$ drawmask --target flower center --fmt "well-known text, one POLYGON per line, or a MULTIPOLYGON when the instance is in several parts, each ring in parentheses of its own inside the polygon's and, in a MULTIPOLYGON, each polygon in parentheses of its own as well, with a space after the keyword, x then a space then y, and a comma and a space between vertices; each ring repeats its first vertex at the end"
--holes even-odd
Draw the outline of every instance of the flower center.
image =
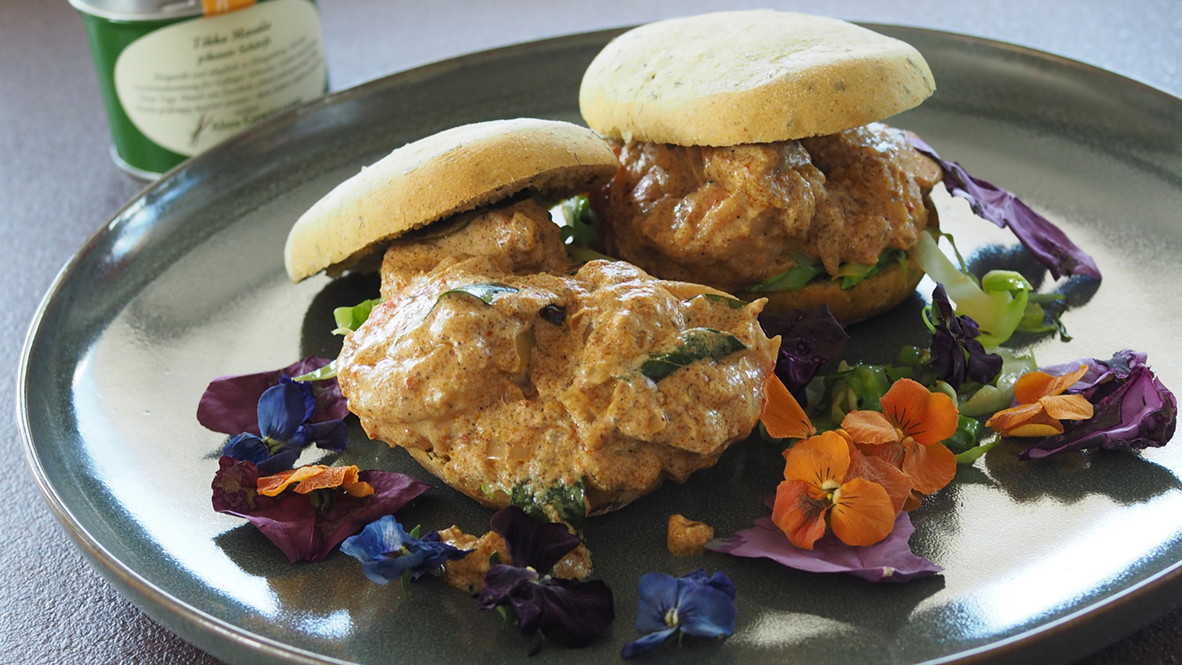
POLYGON ((664 620, 667 626, 673 627, 679 625, 679 617, 677 608, 675 607, 670 609, 665 613, 664 620))
POLYGON ((840 484, 836 481, 831 479, 826 481, 822 484, 821 488, 824 493, 825 501, 831 505, 836 504, 840 496, 840 484))

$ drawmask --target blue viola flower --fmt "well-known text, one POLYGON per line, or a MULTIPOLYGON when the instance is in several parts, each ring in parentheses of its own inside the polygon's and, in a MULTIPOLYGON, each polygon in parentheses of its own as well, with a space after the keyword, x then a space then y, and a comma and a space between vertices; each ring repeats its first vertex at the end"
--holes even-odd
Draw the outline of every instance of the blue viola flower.
POLYGON ((310 422, 316 410, 316 401, 312 386, 304 382, 296 382, 284 375, 278 384, 265 390, 258 400, 257 415, 260 435, 244 432, 233 437, 224 445, 223 454, 239 460, 254 462, 264 476, 292 467, 304 448, 311 445, 338 452, 346 447, 349 434, 342 418, 319 422, 310 422))
POLYGON ((493 529, 505 539, 513 565, 503 564, 493 565, 486 574, 483 589, 476 595, 481 609, 507 608, 516 619, 522 635, 540 634, 555 644, 565 647, 583 647, 605 631, 614 618, 614 600, 609 586, 601 580, 586 581, 555 578, 550 573, 555 564, 582 542, 564 525, 536 520, 517 507, 511 506, 493 515, 491 522, 493 529))
POLYGON ((626 659, 652 650, 677 633, 717 638, 733 634, 736 620, 736 588, 728 576, 720 571, 709 577, 700 569, 678 578, 662 573, 649 573, 642 576, 639 582, 639 602, 637 626, 644 636, 626 645, 620 654, 626 659))
POLYGON ((384 585, 391 580, 407 577, 416 579, 428 574, 438 574, 445 562, 461 559, 472 550, 462 550, 442 541, 438 532, 434 531, 421 538, 407 532, 392 515, 387 515, 369 524, 359 533, 346 539, 341 545, 341 551, 361 562, 364 573, 373 582, 384 585))

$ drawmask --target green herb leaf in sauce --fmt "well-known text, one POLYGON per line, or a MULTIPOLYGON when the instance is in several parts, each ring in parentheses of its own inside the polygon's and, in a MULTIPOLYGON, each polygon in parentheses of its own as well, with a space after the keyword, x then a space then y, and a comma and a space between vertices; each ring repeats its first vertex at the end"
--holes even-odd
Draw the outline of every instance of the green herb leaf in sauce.
POLYGON ((558 484, 547 488, 537 489, 528 482, 521 483, 514 487, 510 494, 510 504, 519 507, 529 516, 545 522, 561 522, 577 530, 581 529, 587 515, 587 508, 584 483, 581 479, 572 484, 558 484))
POLYGON ((741 309, 749 304, 748 302, 740 299, 724 295, 712 293, 704 293, 692 297, 690 300, 701 298, 714 302, 725 304, 732 310, 737 310, 741 309))
POLYGON ((318 381, 336 378, 337 372, 336 359, 334 359, 327 364, 319 368, 303 374, 293 377, 292 380, 297 382, 318 381))
POLYGON ((681 368, 702 360, 717 360, 748 347, 736 337, 728 333, 708 328, 693 328, 680 333, 677 347, 672 351, 653 355, 641 365, 641 374, 654 381, 659 381, 681 368))
POLYGON ((503 295, 520 292, 518 288, 502 284, 494 283, 481 283, 459 287, 442 292, 437 299, 437 303, 445 297, 449 295, 460 294, 466 295, 477 299, 488 305, 492 304, 494 300, 503 295))
POLYGON ((366 321, 375 306, 380 303, 381 299, 370 299, 353 306, 339 307, 332 310, 337 327, 333 330, 333 334, 344 335, 356 330, 366 321))

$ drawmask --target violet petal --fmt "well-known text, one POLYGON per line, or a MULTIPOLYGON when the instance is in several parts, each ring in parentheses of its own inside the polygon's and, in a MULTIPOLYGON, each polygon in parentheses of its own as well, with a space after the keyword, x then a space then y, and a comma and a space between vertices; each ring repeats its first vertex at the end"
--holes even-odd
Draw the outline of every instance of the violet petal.
POLYGON ((1083 275, 1099 280, 1102 276, 1093 258, 1073 243, 1061 229, 1030 208, 1012 193, 970 174, 957 163, 944 160, 924 141, 913 134, 908 134, 908 138, 913 147, 939 164, 943 172, 943 182, 950 193, 968 201, 974 213, 1002 228, 1008 228, 1028 251, 1044 265, 1056 279, 1064 275, 1083 275))
POLYGON ((285 375, 280 383, 265 390, 257 401, 257 413, 260 433, 266 438, 291 444, 296 447, 303 447, 308 443, 304 438, 304 433, 300 431, 300 426, 308 420, 315 408, 314 397, 310 386, 292 382, 285 375))
POLYGON ((341 551, 359 561, 367 578, 374 582, 383 585, 408 573, 414 580, 429 574, 438 573, 445 562, 457 560, 467 555, 471 550, 461 550, 441 540, 436 530, 420 539, 407 533, 393 515, 386 515, 368 524, 357 534, 345 539, 341 544, 341 551))
POLYGON ((760 324, 768 337, 781 336, 781 343, 775 372, 789 390, 801 403, 805 403, 804 389, 826 363, 840 354, 849 338, 843 327, 832 315, 826 305, 821 305, 784 314, 760 316, 760 324))
POLYGON ((958 390, 968 378, 983 384, 991 383, 997 376, 1004 362, 999 355, 987 352, 983 345, 975 339, 979 334, 979 327, 976 321, 967 315, 956 316, 942 284, 937 284, 932 295, 932 323, 935 328, 930 346, 936 377, 958 390))
POLYGON ((477 599, 481 609, 492 609, 501 604, 524 585, 533 583, 539 579, 538 571, 527 568, 504 564, 498 564, 490 567, 485 576, 483 587, 477 594, 477 599))
POLYGON ((672 627, 668 627, 663 629, 648 633, 637 639, 628 643, 622 648, 621 655, 622 659, 629 659, 652 650, 664 643, 670 637, 676 633, 676 628, 672 627))
MULTIPOLYGON (((260 435, 257 412, 257 404, 264 391, 279 383, 281 375, 298 376, 327 365, 331 360, 322 358, 308 357, 281 369, 248 374, 222 376, 211 381, 199 401, 196 418, 203 426, 211 430, 231 435, 245 432, 260 435)), ((344 418, 348 413, 347 406, 335 379, 313 382, 316 404, 316 410, 312 417, 313 422, 344 418)))
POLYGON ((771 559, 790 568, 819 573, 846 573, 874 582, 902 582, 939 573, 943 568, 911 551, 908 541, 914 530, 908 514, 904 512, 899 515, 894 529, 886 539, 874 545, 862 547, 848 546, 830 534, 818 541, 812 551, 794 547, 779 528, 767 517, 757 519, 753 527, 736 533, 729 537, 713 541, 707 545, 708 549, 742 557, 771 559))
POLYGON ((603 633, 614 619, 614 598, 609 586, 601 580, 583 581, 551 578, 538 589, 544 607, 538 627, 545 637, 559 646, 574 648, 585 646, 603 633))
POLYGON ((515 565, 522 567, 531 567, 543 574, 547 574, 555 564, 581 543, 580 539, 563 524, 536 520, 516 506, 510 506, 495 513, 491 519, 492 529, 505 538, 509 553, 515 565))

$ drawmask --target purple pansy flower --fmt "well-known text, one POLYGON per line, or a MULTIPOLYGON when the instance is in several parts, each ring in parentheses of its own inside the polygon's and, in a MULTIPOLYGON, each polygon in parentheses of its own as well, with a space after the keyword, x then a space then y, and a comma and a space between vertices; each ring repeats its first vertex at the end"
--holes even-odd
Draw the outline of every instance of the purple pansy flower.
POLYGON ((289 490, 272 498, 258 493, 257 484, 260 474, 255 464, 223 456, 212 484, 212 504, 215 511, 241 517, 252 523, 294 563, 300 560, 321 561, 343 540, 359 531, 365 525, 384 515, 392 514, 428 489, 428 485, 403 474, 373 470, 360 472, 359 479, 370 484, 375 491, 372 495, 360 498, 333 490, 318 490, 311 494, 300 494, 289 490), (331 492, 331 501, 318 493, 331 492))
POLYGON ((521 634, 528 635, 538 634, 562 647, 583 647, 603 633, 614 618, 613 597, 610 588, 601 580, 582 581, 555 578, 549 574, 555 564, 582 542, 562 524, 541 522, 530 517, 518 507, 511 506, 494 514, 491 527, 505 539, 513 565, 499 564, 492 566, 486 574, 483 589, 476 595, 481 609, 507 608, 516 617, 521 634))
POLYGON ((976 339, 979 335, 978 323, 968 315, 957 316, 947 296, 944 286, 938 284, 933 292, 929 323, 933 329, 931 345, 932 363, 938 379, 944 381, 958 391, 967 378, 987 385, 996 378, 1002 367, 1003 361, 999 355, 987 352, 982 344, 976 339))
POLYGON ((293 381, 284 375, 278 384, 265 390, 258 400, 256 409, 259 434, 244 432, 227 441, 222 454, 241 460, 250 461, 260 466, 260 472, 264 475, 291 468, 303 449, 310 445, 338 452, 344 450, 348 441, 347 429, 341 419, 318 422, 309 422, 315 411, 316 404, 312 387, 306 383, 293 381))
POLYGON ((735 629, 736 613, 736 587, 722 571, 710 576, 700 569, 678 578, 662 573, 647 573, 640 578, 637 628, 644 636, 624 646, 620 656, 626 659, 650 651, 677 633, 715 638, 732 635, 735 629))
POLYGON ((361 532, 346 539, 341 545, 341 551, 361 562, 364 573, 373 582, 384 585, 391 580, 407 577, 415 579, 428 574, 439 574, 445 562, 461 559, 472 550, 461 550, 441 540, 438 532, 434 531, 421 538, 406 532, 393 515, 386 515, 364 527, 361 532))

